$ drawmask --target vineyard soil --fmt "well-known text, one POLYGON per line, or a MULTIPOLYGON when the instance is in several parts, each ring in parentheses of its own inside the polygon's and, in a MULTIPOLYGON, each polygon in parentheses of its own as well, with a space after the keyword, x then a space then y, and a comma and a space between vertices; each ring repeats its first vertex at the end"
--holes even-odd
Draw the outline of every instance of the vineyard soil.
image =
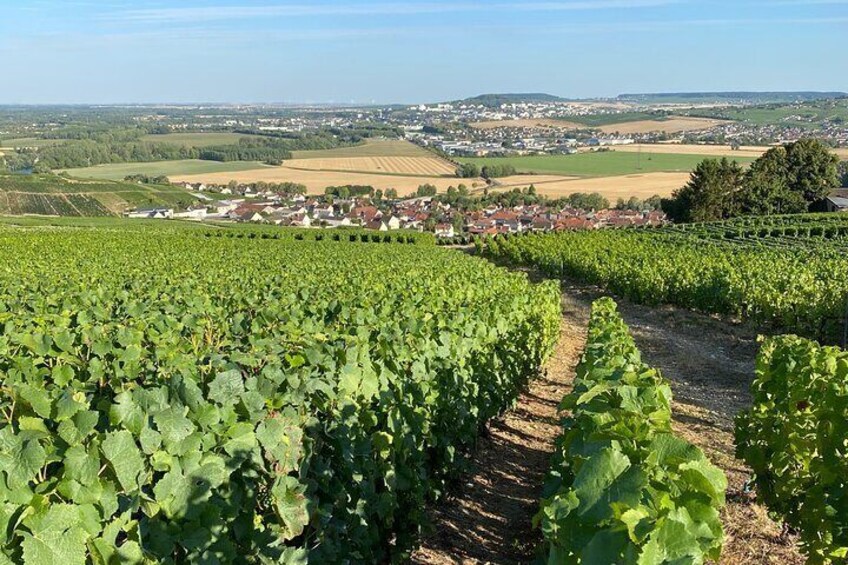
MULTIPOLYGON (((795 540, 769 519, 765 509, 743 490, 750 471, 734 456, 733 417, 750 403, 748 387, 752 378, 757 345, 754 330, 674 307, 647 307, 617 299, 622 316, 629 326, 646 363, 661 370, 670 381, 674 394, 674 432, 703 449, 709 459, 726 473, 729 483, 727 504, 722 515, 726 538, 721 564, 801 564, 805 561, 794 545, 795 540)), ((543 477, 557 431, 555 414, 557 403, 568 388, 585 341, 586 326, 591 301, 603 295, 594 287, 563 282, 563 323, 558 347, 547 366, 547 376, 533 383, 520 398, 517 407, 492 425, 490 437, 482 440, 475 461, 475 470, 457 497, 431 511, 437 527, 415 556, 416 563, 526 563, 530 561, 539 538, 530 528, 530 521, 536 510, 543 477)))

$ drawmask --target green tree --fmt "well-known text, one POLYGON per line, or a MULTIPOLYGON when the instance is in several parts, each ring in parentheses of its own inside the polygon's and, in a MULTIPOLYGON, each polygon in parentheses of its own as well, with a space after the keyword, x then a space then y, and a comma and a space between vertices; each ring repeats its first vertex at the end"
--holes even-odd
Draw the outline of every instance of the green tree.
POLYGON ((808 204, 804 199, 802 193, 791 188, 788 172, 787 153, 785 147, 778 147, 770 150, 754 162, 746 173, 743 188, 739 196, 740 213, 748 215, 765 215, 787 213, 798 213, 806 211, 808 204))
POLYGON ((738 196, 744 175, 742 168, 737 162, 722 157, 722 159, 707 159, 698 164, 686 185, 673 193, 672 198, 664 201, 662 208, 671 219, 680 222, 696 222, 720 220, 736 216, 739 212, 738 196))
POLYGON ((471 163, 462 163, 458 168, 456 172, 456 176, 460 178, 476 178, 480 176, 480 169, 477 164, 471 163))
POLYGON ((827 145, 816 139, 803 139, 793 143, 785 145, 787 182, 791 190, 801 193, 806 203, 813 203, 826 197, 831 190, 839 186, 840 182, 838 171, 839 158, 830 149, 827 145))

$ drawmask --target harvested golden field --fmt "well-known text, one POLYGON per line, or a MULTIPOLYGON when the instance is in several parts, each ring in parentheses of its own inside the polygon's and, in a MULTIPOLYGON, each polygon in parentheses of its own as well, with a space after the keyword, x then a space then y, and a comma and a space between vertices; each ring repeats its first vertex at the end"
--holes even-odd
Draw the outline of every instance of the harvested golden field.
POLYGON ((590 193, 595 192, 599 193, 614 203, 616 199, 621 198, 627 199, 633 196, 643 199, 656 195, 668 196, 675 190, 683 186, 689 179, 689 173, 670 173, 660 172, 619 176, 578 179, 563 177, 552 177, 548 175, 524 175, 510 178, 516 180, 515 184, 501 185, 496 189, 503 190, 510 190, 516 187, 525 187, 533 184, 538 194, 556 198, 579 192, 590 193))
POLYGON ((369 185, 377 189, 395 188, 400 195, 408 195, 415 192, 421 184, 432 184, 441 192, 446 191, 448 187, 463 184, 471 188, 480 187, 486 183, 480 179, 466 179, 424 176, 407 176, 372 173, 327 171, 293 168, 282 166, 249 170, 215 173, 204 173, 192 175, 171 175, 171 180, 175 182, 181 181, 225 184, 232 180, 239 182, 291 182, 305 185, 310 194, 322 194, 327 186, 352 185, 369 185))
POLYGON ((660 144, 637 144, 617 146, 613 147, 613 151, 630 152, 656 153, 669 154, 702 155, 705 157, 719 156, 736 157, 748 157, 757 158, 771 148, 767 146, 742 146, 739 150, 734 150, 728 145, 703 145, 662 143, 660 144))
POLYGON ((605 133, 637 134, 663 131, 667 133, 677 133, 707 129, 729 122, 723 120, 689 117, 672 117, 668 119, 660 121, 654 120, 643 120, 619 123, 600 126, 598 129, 605 133))
POLYGON ((399 156, 375 156, 373 157, 344 157, 326 158, 292 159, 285 162, 287 168, 323 171, 344 171, 415 176, 454 176, 456 167, 447 161, 434 156, 415 157, 399 156))
POLYGON ((434 157, 433 153, 406 140, 377 138, 366 139, 363 143, 357 145, 323 150, 302 150, 293 152, 293 159, 313 159, 359 157, 379 157, 383 156, 414 157, 434 157))
POLYGON ((587 126, 577 123, 563 120, 549 119, 522 119, 482 121, 469 124, 472 128, 483 130, 488 130, 500 128, 538 128, 561 129, 587 129, 587 126))
MULTIPOLYGON (((678 154, 711 156, 744 157, 758 158, 773 146, 741 146, 738 150, 734 150, 728 145, 701 145, 665 143, 657 144, 638 144, 615 146, 613 151, 630 152, 637 152, 641 150, 644 153, 678 154)), ((840 148, 831 150, 844 160, 848 159, 848 148, 840 148)))

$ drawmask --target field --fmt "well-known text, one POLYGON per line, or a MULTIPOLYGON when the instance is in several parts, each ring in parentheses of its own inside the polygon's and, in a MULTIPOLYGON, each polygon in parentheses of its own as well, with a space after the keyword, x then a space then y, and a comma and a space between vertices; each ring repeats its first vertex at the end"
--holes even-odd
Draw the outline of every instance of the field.
POLYGON ((415 176, 440 176, 455 177, 455 166, 448 162, 435 156, 423 157, 412 157, 383 156, 379 157, 347 157, 295 159, 285 161, 285 167, 292 169, 302 169, 320 171, 349 172, 358 172, 415 176))
POLYGON ((848 248, 848 217, 834 214, 807 215, 741 219, 728 222, 675 226, 654 230, 607 230, 527 236, 508 240, 494 240, 488 249, 493 255, 527 263, 552 275, 575 274, 586 282, 600 285, 621 296, 649 304, 671 303, 682 307, 739 318, 819 339, 835 339, 844 315, 844 298, 848 290, 848 265, 840 255, 848 248))
POLYGON ((34 147, 39 148, 46 146, 65 142, 67 140, 57 139, 44 139, 31 137, 29 138, 20 138, 0 140, 0 148, 34 147))
POLYGON ((484 184, 483 180, 422 176, 418 177, 371 173, 338 172, 297 169, 282 166, 236 172, 212 173, 192 175, 178 174, 168 177, 173 181, 203 182, 225 184, 231 180, 242 182, 291 182, 304 184, 310 194, 322 194, 327 186, 352 185, 369 185, 382 190, 393 188, 401 195, 413 194, 421 184, 432 184, 442 191, 446 191, 448 187, 463 183, 470 187, 478 187, 484 184))
MULTIPOLYGON (((422 184, 434 184, 442 191, 463 181, 453 178, 456 169, 452 164, 417 146, 406 141, 377 139, 355 146, 328 150, 296 151, 293 159, 287 160, 283 166, 271 167, 258 162, 222 162, 194 160, 115 164, 68 170, 74 177, 120 180, 131 174, 164 175, 173 181, 207 182, 225 184, 232 180, 243 182, 292 182, 306 185, 310 193, 323 193, 326 187, 348 184, 371 185, 378 189, 396 188, 400 194, 411 194, 422 184)), ((215 134, 185 134, 187 144, 200 135, 219 135, 215 134)), ((464 182, 469 185, 482 184, 482 180, 464 182)))
POLYGON ((756 125, 782 125, 810 129, 820 127, 824 121, 841 120, 848 120, 848 101, 843 99, 816 101, 799 104, 776 104, 747 107, 735 107, 718 109, 713 112, 717 117, 740 121, 756 125))
POLYGON ((167 161, 136 163, 123 163, 100 165, 91 167, 71 169, 64 171, 75 177, 114 180, 122 180, 129 175, 138 174, 144 174, 150 176, 157 176, 164 175, 168 177, 197 174, 214 174, 250 170, 259 170, 268 169, 269 167, 259 162, 236 161, 224 162, 197 160, 178 160, 174 161, 167 161))
POLYGON ((711 119, 688 117, 671 117, 661 120, 639 120, 605 125, 598 127, 603 133, 638 134, 656 132, 665 132, 671 134, 708 129, 727 122, 719 120, 711 119))
POLYGON ((381 139, 370 139, 359 145, 323 150, 293 151, 293 159, 320 159, 366 157, 434 157, 432 153, 410 142, 403 140, 381 139))
POLYGON ((538 193, 553 198, 559 198, 577 192, 590 193, 597 192, 613 203, 619 198, 627 199, 633 196, 643 199, 656 195, 667 196, 684 185, 689 180, 689 173, 649 173, 628 175, 591 178, 580 178, 545 175, 520 175, 498 179, 498 185, 489 189, 495 191, 533 185, 538 193))
POLYGON ((275 238, 269 231, 174 230, 166 226, 145 230, 0 228, 0 320, 4 325, 0 364, 4 368, 3 423, 3 512, 17 517, 4 532, 9 541, 0 550, 6 562, 47 563, 123 562, 316 563, 406 561, 425 522, 423 506, 459 476, 483 426, 509 406, 553 348, 559 317, 559 294, 555 283, 531 284, 525 274, 511 273, 480 259, 430 245, 296 241, 275 238))
POLYGON ((585 129, 586 125, 572 121, 553 119, 543 119, 527 119, 497 120, 476 122, 469 124, 471 127, 482 130, 488 130, 500 128, 540 128, 563 129, 585 129))
POLYGON ((251 135, 223 132, 216 132, 212 133, 176 133, 157 135, 147 135, 142 137, 142 141, 173 144, 194 147, 205 147, 217 145, 222 145, 237 144, 240 138, 260 137, 251 135))
POLYGON ((98 180, 66 179, 51 175, 24 175, 0 174, 0 213, 13 215, 30 214, 56 216, 104 216, 120 214, 127 208, 141 206, 186 206, 196 200, 191 194, 177 187, 140 185, 132 183, 98 180))
MULTIPOLYGON (((525 156, 494 158, 461 158, 460 161, 474 163, 481 167, 487 164, 512 165, 519 173, 556 174, 568 176, 581 176, 600 177, 661 172, 691 172, 704 156, 669 153, 654 153, 647 155, 641 155, 630 152, 608 151, 601 151, 555 156, 525 156)), ((743 163, 749 163, 754 159, 741 156, 738 160, 743 163)))

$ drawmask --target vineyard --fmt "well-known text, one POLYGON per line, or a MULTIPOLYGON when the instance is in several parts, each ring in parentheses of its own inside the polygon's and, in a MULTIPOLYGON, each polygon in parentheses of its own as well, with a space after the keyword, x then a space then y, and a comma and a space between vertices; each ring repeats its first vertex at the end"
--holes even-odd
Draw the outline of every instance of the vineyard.
MULTIPOLYGON (((438 245, 431 234, 331 230, 98 219, 5 218, 0 224, 0 527, 0 564, 175 563, 356 563, 421 561, 415 550, 431 528, 433 505, 452 504, 476 466, 480 443, 508 410, 521 417, 528 384, 548 380, 546 361, 562 340, 560 287, 438 245)), ((795 539, 811 564, 840 563, 848 556, 848 472, 842 454, 848 433, 848 354, 796 336, 771 337, 762 345, 749 394, 729 415, 730 460, 679 425, 678 378, 645 361, 622 311, 607 297, 593 303, 572 379, 552 402, 560 410, 523 519, 539 535, 530 550, 546 563, 731 563, 721 550, 738 558, 740 543, 762 543, 740 532, 738 513, 752 511, 738 474, 747 472, 761 514, 756 527, 775 527, 765 509, 792 533, 779 554, 799 564, 795 539)), ((477 241, 489 257, 533 266, 551 276, 571 275, 646 305, 669 303, 812 334, 836 329, 823 321, 840 310, 845 268, 839 259, 848 223, 836 216, 810 215, 661 228, 544 234, 477 241)), ((494 458, 492 473, 504 473, 519 461, 494 458)), ((463 523, 485 518, 466 514, 463 523)))
POLYGON ((675 436, 671 428, 671 389, 658 371, 644 364, 626 325, 617 313, 615 304, 608 298, 595 302, 589 324, 587 345, 578 369, 574 387, 561 404, 573 414, 564 421, 564 432, 558 444, 547 488, 549 492, 538 516, 548 550, 548 563, 703 563, 706 558, 719 559, 724 535, 718 512, 724 504, 727 482, 722 472, 711 464, 698 448, 675 436))
POLYGON ((524 275, 512 274, 476 259, 427 245, 388 245, 250 237, 216 237, 192 230, 0 230, 0 324, 0 371, 3 375, 0 511, 3 561, 33 563, 180 563, 381 561, 405 556, 422 526, 424 503, 443 495, 446 483, 459 473, 483 423, 506 409, 552 348, 558 324, 558 292, 552 283, 531 286, 524 275))
POLYGON ((567 276, 602 287, 638 303, 675 305, 700 311, 747 319, 764 326, 833 342, 841 333, 848 293, 848 264, 840 254, 848 247, 848 220, 840 216, 809 215, 798 217, 773 217, 762 220, 745 220, 654 229, 601 230, 498 238, 486 242, 484 252, 488 256, 535 267, 552 277, 567 276))

